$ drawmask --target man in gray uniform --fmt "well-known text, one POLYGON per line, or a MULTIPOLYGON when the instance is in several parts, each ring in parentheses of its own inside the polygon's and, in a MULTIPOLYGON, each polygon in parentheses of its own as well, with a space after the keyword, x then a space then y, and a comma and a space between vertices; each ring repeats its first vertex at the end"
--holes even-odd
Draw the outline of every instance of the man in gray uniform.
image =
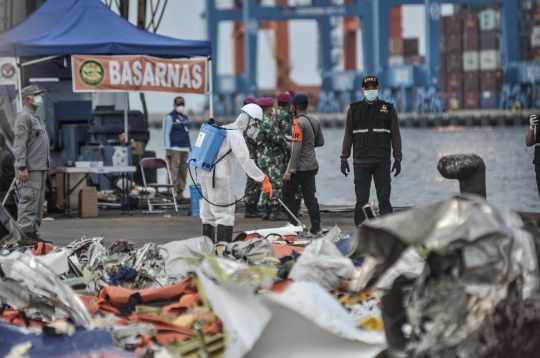
POLYGON ((43 242, 37 234, 42 220, 46 178, 50 163, 49 150, 49 140, 45 125, 36 113, 37 108, 42 105, 43 101, 42 95, 43 91, 36 86, 28 86, 22 89, 23 107, 22 111, 17 114, 14 121, 14 132, 15 136, 14 147, 16 174, 19 180, 20 199, 18 205, 18 224, 27 237, 20 243, 24 245, 31 245, 43 242))

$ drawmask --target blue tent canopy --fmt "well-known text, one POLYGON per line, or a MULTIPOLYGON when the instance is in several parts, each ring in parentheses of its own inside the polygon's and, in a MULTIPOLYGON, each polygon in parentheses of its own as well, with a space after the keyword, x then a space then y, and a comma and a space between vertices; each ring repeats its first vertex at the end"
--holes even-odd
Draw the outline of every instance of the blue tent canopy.
POLYGON ((0 35, 0 56, 10 56, 29 57, 79 54, 84 55, 148 55, 164 57, 178 57, 211 56, 211 41, 203 41, 181 40, 148 32, 134 26, 127 21, 110 10, 99 0, 48 0, 23 22, 0 35))

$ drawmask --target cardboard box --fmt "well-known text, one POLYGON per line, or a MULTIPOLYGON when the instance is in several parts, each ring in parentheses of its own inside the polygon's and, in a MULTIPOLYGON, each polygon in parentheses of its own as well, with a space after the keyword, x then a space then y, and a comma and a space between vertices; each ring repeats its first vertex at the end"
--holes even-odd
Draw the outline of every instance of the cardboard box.
MULTIPOLYGON (((86 180, 82 180, 82 181, 75 189, 75 185, 84 178, 85 174, 70 174, 70 186, 73 190, 70 195, 70 209, 75 211, 78 207, 78 191, 81 189, 86 188, 86 180)), ((56 173, 56 202, 59 207, 64 207, 64 193, 65 173, 56 173)), ((66 167, 65 163, 57 163, 55 167, 66 167)))
POLYGON ((78 193, 79 197, 78 206, 78 214, 80 218, 97 217, 98 215, 98 206, 97 191, 95 187, 87 187, 82 189, 78 193))

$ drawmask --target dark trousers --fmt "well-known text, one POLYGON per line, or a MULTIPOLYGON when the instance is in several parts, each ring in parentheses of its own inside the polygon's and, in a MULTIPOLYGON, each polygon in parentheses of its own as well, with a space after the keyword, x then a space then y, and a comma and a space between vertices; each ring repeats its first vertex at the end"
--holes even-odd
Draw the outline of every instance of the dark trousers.
POLYGON ((536 178, 537 186, 539 194, 540 196, 540 171, 536 171, 536 178))
MULTIPOLYGON (((301 187, 304 201, 309 213, 311 224, 311 231, 320 231, 320 214, 318 201, 315 196, 316 192, 316 185, 315 178, 318 172, 318 169, 314 170, 308 171, 300 171, 291 175, 290 181, 284 181, 283 183, 282 192, 283 202, 293 213, 297 213, 299 209, 296 204, 295 195, 300 185, 301 187)), ((295 219, 288 213, 288 220, 293 224, 298 225, 295 219)))
POLYGON ((366 219, 362 207, 369 202, 370 189, 372 180, 375 182, 375 186, 379 203, 379 207, 380 215, 384 215, 392 212, 392 207, 390 202, 391 186, 390 167, 391 163, 390 159, 375 163, 370 163, 354 164, 354 178, 356 199, 356 203, 354 217, 355 225, 358 226, 366 219))

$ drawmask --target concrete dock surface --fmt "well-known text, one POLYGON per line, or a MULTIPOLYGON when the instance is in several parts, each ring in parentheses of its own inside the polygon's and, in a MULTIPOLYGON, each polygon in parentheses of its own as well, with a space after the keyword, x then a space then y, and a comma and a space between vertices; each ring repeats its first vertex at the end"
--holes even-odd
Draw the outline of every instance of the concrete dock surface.
MULTIPOLYGON (((77 213, 73 212, 73 217, 66 217, 59 214, 45 215, 39 233, 42 239, 52 241, 54 245, 62 246, 84 236, 89 237, 96 237, 104 235, 105 241, 107 247, 116 240, 128 240, 134 242, 139 248, 146 243, 162 244, 171 241, 185 239, 202 235, 202 226, 201 219, 197 216, 188 216, 189 205, 181 205, 178 214, 169 208, 165 213, 145 214, 138 210, 132 210, 132 216, 121 214, 121 210, 113 210, 99 211, 98 218, 78 218, 77 213)), ((341 228, 342 232, 346 233, 354 229, 353 213, 346 208, 321 207, 321 228, 331 227, 336 224, 341 228)), ((233 237, 244 231, 266 228, 281 227, 285 225, 287 221, 264 221, 260 219, 244 219, 244 207, 237 207, 233 237)), ((304 214, 300 219, 307 229, 310 229, 309 215, 304 207, 304 214)))

